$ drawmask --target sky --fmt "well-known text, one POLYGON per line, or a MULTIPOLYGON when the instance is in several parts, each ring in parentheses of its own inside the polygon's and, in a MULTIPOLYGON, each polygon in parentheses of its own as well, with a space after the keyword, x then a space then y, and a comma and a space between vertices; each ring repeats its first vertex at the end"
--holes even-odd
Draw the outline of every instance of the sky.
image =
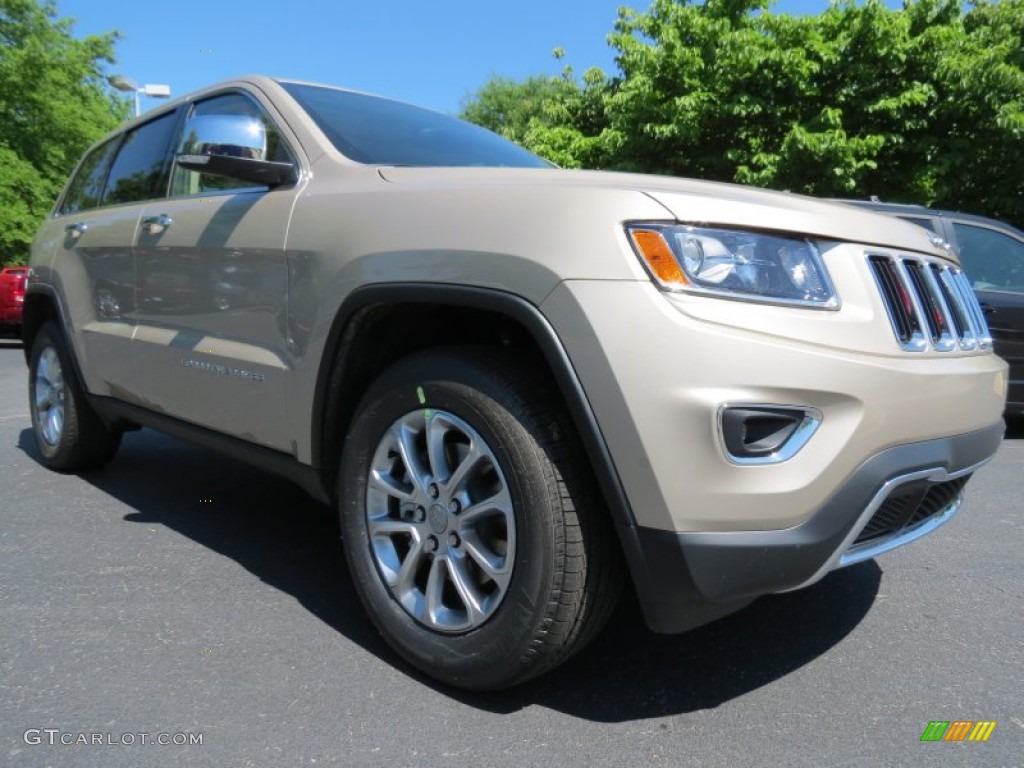
MULTIPOLYGON (((234 76, 255 73, 326 83, 387 96, 443 112, 457 113, 462 103, 494 74, 517 79, 533 74, 558 74, 567 63, 579 74, 593 65, 614 73, 614 52, 606 42, 623 0, 219 0, 176 0, 172 4, 141 0, 58 0, 58 16, 75 18, 73 33, 76 37, 116 30, 122 35, 116 46, 117 63, 106 74, 123 74, 139 84, 167 84, 174 97, 234 76), (551 52, 558 46, 566 51, 564 60, 556 61, 551 52)), ((818 14, 827 7, 827 0, 778 0, 773 12, 818 14)), ((160 105, 156 99, 141 97, 142 111, 160 105)), ((646 9, 647 0, 631 3, 624 4, 646 9)))

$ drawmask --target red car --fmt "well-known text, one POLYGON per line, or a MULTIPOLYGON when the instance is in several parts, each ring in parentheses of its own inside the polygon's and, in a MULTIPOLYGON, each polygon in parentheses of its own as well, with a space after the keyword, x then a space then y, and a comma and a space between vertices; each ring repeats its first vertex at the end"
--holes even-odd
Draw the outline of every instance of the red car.
POLYGON ((0 272, 0 332, 11 332, 20 337, 25 290, 29 270, 28 267, 4 267, 0 272))

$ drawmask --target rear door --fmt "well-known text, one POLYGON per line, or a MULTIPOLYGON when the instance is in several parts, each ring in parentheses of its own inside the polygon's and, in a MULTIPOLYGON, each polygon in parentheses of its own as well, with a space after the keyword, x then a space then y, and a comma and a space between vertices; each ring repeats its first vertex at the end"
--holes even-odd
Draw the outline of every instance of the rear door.
MULTIPOLYGON (((285 380, 290 367, 287 340, 288 267, 284 248, 287 225, 298 186, 269 188, 173 167, 170 198, 150 203, 142 212, 136 249, 137 277, 136 331, 133 343, 140 379, 152 407, 169 415, 274 448, 289 450, 291 432, 286 421, 285 380)), ((267 137, 267 159, 294 160, 295 156, 266 110, 250 95, 236 90, 195 103, 182 131, 187 142, 194 120, 220 115, 242 115, 260 121, 267 137)))
POLYGON ((134 332, 135 290, 135 267, 133 249, 144 200, 166 195, 171 141, 177 126, 178 112, 169 112, 116 137, 91 151, 80 165, 61 202, 56 218, 47 224, 58 240, 54 258, 55 274, 62 275, 57 289, 63 293, 63 306, 69 309, 68 325, 88 388, 92 393, 114 395, 131 402, 140 400, 131 357, 131 338, 134 332))

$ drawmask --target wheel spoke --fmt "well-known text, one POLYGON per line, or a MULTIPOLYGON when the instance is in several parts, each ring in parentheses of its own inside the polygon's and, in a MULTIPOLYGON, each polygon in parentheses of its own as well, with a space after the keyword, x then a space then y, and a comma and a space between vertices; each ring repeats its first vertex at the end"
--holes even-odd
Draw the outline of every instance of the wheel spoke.
POLYGON ((63 423, 63 413, 61 408, 57 407, 52 407, 47 411, 46 418, 45 436, 50 444, 56 445, 59 440, 62 431, 63 423))
POLYGON ((417 527, 412 523, 388 518, 368 519, 368 524, 369 532, 372 537, 390 537, 396 535, 404 535, 417 538, 417 527))
POLYGON ((40 356, 37 371, 37 380, 41 380, 49 384, 51 379, 51 365, 53 358, 53 353, 52 348, 46 348, 40 356))
POLYGON ((471 440, 469 451, 457 467, 455 468, 447 482, 450 493, 456 493, 461 491, 469 475, 480 463, 484 459, 490 455, 480 450, 476 440, 471 440))
POLYGON ((436 478, 443 481, 451 474, 445 452, 444 440, 449 431, 449 425, 441 414, 434 413, 427 419, 426 428, 426 442, 428 459, 432 475, 436 478))
POLYGON ((426 487, 429 483, 429 473, 422 465, 415 442, 416 434, 412 428, 400 422, 392 427, 401 458, 413 482, 418 490, 425 492, 426 487))
POLYGON ((423 560, 425 553, 422 540, 417 539, 403 561, 394 581, 390 586, 394 588, 400 601, 404 601, 405 597, 416 591, 415 579, 423 560))
POLYGON ((400 481, 388 473, 382 471, 377 469, 372 469, 370 477, 370 484, 386 494, 404 501, 412 501, 415 497, 414 491, 408 490, 402 485, 400 481))
MULTIPOLYGON (((370 543, 384 581, 393 589, 398 584, 404 563, 401 558, 399 541, 404 540, 415 549, 421 543, 415 527, 411 524, 385 518, 367 520, 370 543)), ((408 561, 411 550, 405 554, 408 561)))
POLYGON ((484 616, 483 605, 483 597, 477 587, 473 584, 472 579, 466 568, 465 557, 453 556, 447 559, 449 577, 466 609, 470 624, 476 624, 483 620, 484 616))
POLYGON ((37 380, 35 390, 35 404, 37 411, 43 411, 50 407, 52 403, 52 389, 48 383, 42 380, 37 380))
POLYGON ((511 524, 513 517, 512 503, 507 491, 503 489, 492 496, 478 501, 463 510, 460 516, 461 525, 465 528, 476 525, 484 518, 499 514, 505 517, 507 524, 511 524))
POLYGON ((510 574, 509 561, 505 555, 494 552, 482 541, 476 531, 466 531, 462 538, 463 545, 467 553, 471 557, 490 579, 503 588, 507 585, 510 574))
POLYGON ((445 572, 447 568, 445 561, 439 557, 432 561, 428 575, 425 591, 425 603, 426 615, 434 624, 443 626, 440 618, 443 612, 447 610, 443 604, 443 595, 445 580, 445 572))

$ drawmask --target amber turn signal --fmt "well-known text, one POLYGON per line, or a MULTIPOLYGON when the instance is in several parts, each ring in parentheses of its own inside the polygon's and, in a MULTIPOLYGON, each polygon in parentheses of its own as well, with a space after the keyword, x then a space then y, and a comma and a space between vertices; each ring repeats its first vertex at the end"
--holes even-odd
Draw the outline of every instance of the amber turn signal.
POLYGON ((643 258, 654 276, 663 284, 690 284, 682 270, 670 247, 660 232, 646 229, 631 229, 630 233, 637 250, 643 258))

